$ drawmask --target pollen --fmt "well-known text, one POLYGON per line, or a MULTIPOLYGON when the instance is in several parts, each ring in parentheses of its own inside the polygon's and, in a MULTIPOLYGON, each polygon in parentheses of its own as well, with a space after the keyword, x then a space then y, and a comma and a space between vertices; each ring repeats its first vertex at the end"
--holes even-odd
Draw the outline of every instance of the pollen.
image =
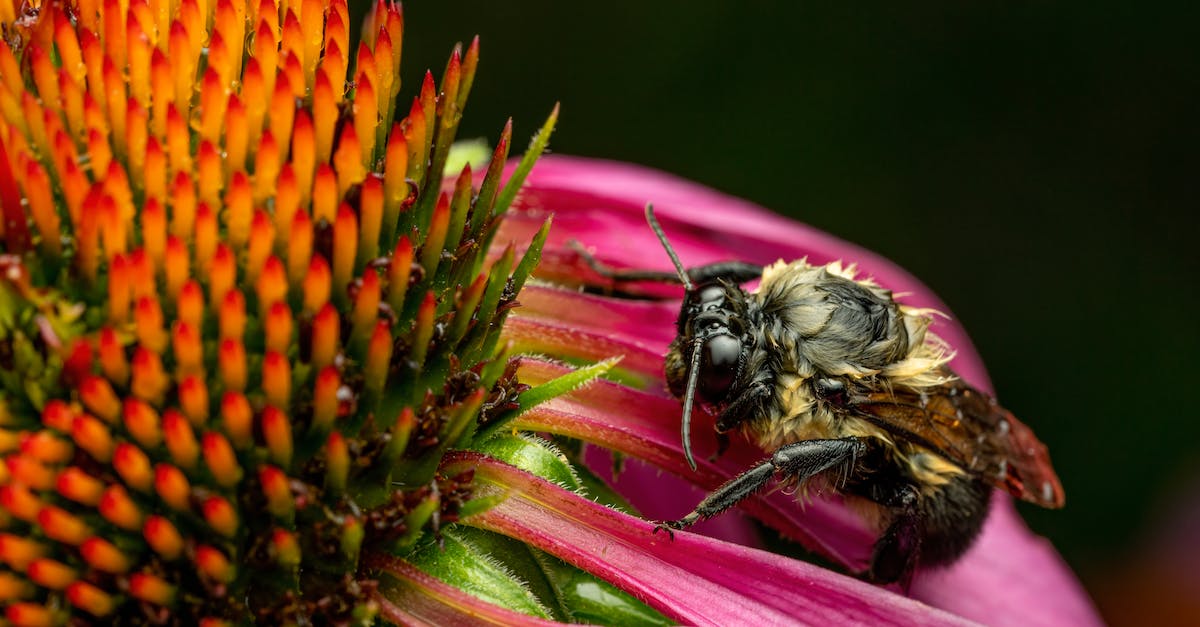
POLYGON ((321 432, 327 432, 332 426, 337 417, 339 405, 338 393, 341 388, 341 380, 338 370, 332 366, 328 366, 320 370, 315 383, 313 395, 313 420, 312 427, 321 432))
POLYGON ((215 547, 206 545, 196 548, 196 563, 201 573, 210 580, 225 584, 231 583, 237 577, 237 569, 223 553, 215 547))
POLYGON ((269 307, 266 318, 266 334, 265 341, 267 349, 286 353, 293 340, 293 317, 291 309, 284 302, 276 302, 269 307))
POLYGON ((183 377, 178 386, 179 400, 179 409, 191 424, 198 426, 203 425, 208 420, 209 402, 207 386, 203 377, 193 375, 183 377))
POLYGON ((171 508, 183 512, 189 511, 190 507, 189 499, 191 488, 186 475, 178 468, 165 463, 156 465, 154 472, 154 478, 155 491, 161 500, 171 508))
POLYGON ((295 502, 288 485, 287 475, 279 468, 264 464, 259 471, 259 481, 262 487, 263 495, 266 499, 268 511, 278 519, 287 520, 291 518, 294 512, 295 502))
POLYGON ((101 480, 97 479, 78 468, 67 468, 57 475, 56 482, 56 488, 61 496, 86 506, 95 506, 99 504, 105 485, 101 480))
POLYGON ((163 413, 162 421, 163 435, 171 460, 180 467, 186 470, 192 470, 195 466, 199 453, 199 448, 194 431, 186 418, 174 409, 169 409, 163 413))
POLYGON ((26 573, 30 580, 43 587, 55 590, 60 590, 65 588, 77 579, 78 573, 67 565, 52 559, 39 559, 29 564, 26 573))
MULTIPOLYGON (((151 516, 146 521, 142 531, 146 541, 157 554, 168 560, 173 560, 179 557, 183 551, 183 538, 175 526, 168 520, 160 516, 151 516)), ((152 602, 154 599, 140 596, 135 591, 134 595, 152 602)), ((160 581, 160 585, 154 587, 161 589, 165 588, 165 582, 160 581)))
POLYGON ((322 309, 329 301, 332 284, 332 277, 328 263, 323 256, 317 255, 312 257, 307 272, 303 275, 303 310, 307 312, 316 312, 322 309))
MULTIPOLYGON (((245 448, 253 444, 253 411, 249 402, 244 395, 233 391, 224 393, 221 404, 221 417, 225 433, 233 443, 240 448, 245 448)), ((208 464, 214 473, 225 472, 223 475, 218 474, 218 482, 224 476, 226 481, 232 484, 236 482, 236 475, 232 471, 220 469, 232 469, 237 463, 229 449, 228 443, 223 443, 224 437, 218 433, 211 433, 206 436, 206 441, 210 438, 214 439, 213 447, 220 447, 218 451, 221 455, 215 463, 208 464)))
POLYGON ((133 501, 121 485, 111 485, 102 496, 98 509, 102 517, 115 526, 128 530, 136 530, 141 527, 144 514, 141 510, 133 501))
POLYGON ((378 273, 372 269, 368 269, 357 284, 357 292, 352 313, 352 325, 350 341, 353 348, 365 346, 374 331, 381 300, 381 283, 378 273))
POLYGON ((261 427, 264 439, 271 458, 274 463, 282 467, 288 467, 291 463, 294 451, 293 446, 291 429, 288 418, 282 411, 272 405, 263 409, 261 420, 261 427))
POLYGON ((218 485, 226 487, 234 486, 240 481, 242 472, 232 447, 229 442, 221 433, 211 432, 204 435, 202 447, 205 462, 212 476, 218 485))
POLYGON ((239 524, 238 516, 232 504, 225 498, 218 496, 212 496, 205 500, 202 506, 203 517, 210 527, 220 536, 231 537, 237 533, 239 524))
POLYGON ((272 553, 275 557, 276 562, 284 566, 293 566, 300 563, 301 557, 301 552, 298 541, 295 535, 282 529, 276 529, 272 536, 271 547, 272 553))
POLYGON ((345 490, 349 469, 350 460, 349 453, 345 439, 336 431, 330 434, 325 446, 326 472, 326 488, 337 495, 345 490))
POLYGON ((92 537, 84 542, 80 547, 80 554, 89 566, 105 573, 120 574, 127 572, 131 566, 128 556, 109 541, 99 537, 92 537))
POLYGON ((269 351, 265 354, 262 366, 262 381, 261 386, 265 395, 267 402, 278 408, 285 409, 290 406, 291 396, 291 382, 292 376, 290 363, 283 354, 273 351, 269 351))
POLYGON ((143 401, 135 398, 127 398, 124 403, 124 423, 126 430, 137 442, 140 446, 151 449, 157 446, 163 440, 160 426, 161 422, 155 409, 143 401))
MULTIPOLYGON (((176 587, 171 585, 160 577, 147 573, 137 573, 130 578, 129 591, 130 595, 139 600, 161 606, 169 606, 174 602, 176 595, 176 587)), ((178 550, 173 553, 178 556, 178 550)))

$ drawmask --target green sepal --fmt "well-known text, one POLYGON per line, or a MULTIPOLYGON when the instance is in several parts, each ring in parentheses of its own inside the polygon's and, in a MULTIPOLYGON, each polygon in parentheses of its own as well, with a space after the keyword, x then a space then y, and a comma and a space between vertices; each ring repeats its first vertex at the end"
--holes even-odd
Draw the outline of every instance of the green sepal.
POLYGON ((405 559, 424 572, 485 601, 522 613, 546 619, 552 618, 552 613, 529 588, 526 581, 512 571, 508 553, 498 550, 487 534, 473 532, 459 527, 443 530, 440 541, 429 540, 405 559), (504 557, 504 563, 497 559, 496 554, 504 557))
POLYGON ((552 222, 552 216, 547 218, 530 243, 517 267, 513 273, 513 291, 518 294, 528 278, 541 260, 541 253, 548 236, 552 222))
POLYGON ((568 620, 573 623, 633 626, 638 625, 671 625, 675 623, 627 593, 585 571, 541 551, 531 550, 532 554, 539 564, 546 579, 554 589, 559 604, 569 612, 568 620))
MULTIPOLYGON (((511 293, 518 294, 528 278, 537 265, 541 258, 541 253, 549 232, 553 217, 547 219, 532 240, 512 274, 511 293)), ((484 356, 495 350, 495 344, 499 341, 500 333, 493 333, 484 338, 483 352, 484 356)), ((506 319, 508 310, 506 309, 495 317, 492 327, 498 329, 506 319)))
POLYGON ((513 266, 515 253, 510 245, 488 271, 489 279, 476 313, 476 323, 468 332, 465 338, 460 341, 460 356, 468 363, 488 358, 492 353, 485 349, 494 342, 493 336, 498 338, 500 327, 499 322, 503 319, 496 316, 497 307, 508 283, 509 273, 513 266))
POLYGON ((518 396, 518 408, 500 416, 479 430, 475 438, 476 443, 483 442, 499 433, 506 425, 518 416, 535 406, 588 384, 602 376, 621 361, 622 357, 618 356, 575 370, 523 392, 518 396))
POLYGON ((342 526, 342 533, 340 539, 340 547, 342 554, 348 563, 357 563, 365 533, 365 531, 360 521, 356 519, 347 519, 342 526))
MULTIPOLYGON (((447 235, 442 247, 445 252, 455 254, 462 240, 470 206, 473 191, 472 184, 472 169, 464 168, 456 180, 454 190, 450 202, 450 217, 447 235)), ((453 263, 446 263, 439 267, 434 283, 437 288, 444 289, 447 284, 453 263)))
POLYGON ((502 435, 481 441, 472 447, 476 451, 483 453, 559 485, 569 490, 578 491, 582 484, 573 467, 564 454, 548 441, 533 435, 521 433, 516 435, 502 435))
POLYGON ((559 597, 553 583, 548 579, 537 554, 541 552, 531 548, 522 542, 497 533, 466 526, 460 526, 455 529, 469 538, 473 544, 488 551, 491 555, 502 556, 505 567, 530 590, 541 606, 551 613, 554 620, 562 622, 569 622, 570 610, 559 603, 559 597))
POLYGON ((486 511, 497 505, 508 496, 504 493, 498 493, 472 499, 466 502, 460 507, 458 513, 461 520, 469 517, 486 511))
POLYGON ((468 442, 474 433, 480 409, 485 396, 483 390, 479 389, 466 399, 451 408, 448 418, 438 434, 438 445, 417 459, 404 459, 394 468, 393 477, 404 477, 407 481, 418 484, 428 482, 432 479, 443 456, 451 448, 461 448, 463 443, 468 442))
MULTIPOLYGON (((547 147, 550 137, 553 133, 559 112, 559 106, 557 102, 549 117, 531 141, 529 147, 503 187, 499 192, 491 210, 491 217, 496 218, 503 215, 510 207, 538 159, 547 147)), ((486 250, 490 247, 499 225, 499 220, 494 219, 489 222, 491 226, 482 236, 482 249, 486 250)))
POLYGON ((473 208, 470 224, 470 236, 474 239, 480 239, 485 226, 490 220, 497 197, 500 190, 500 181, 508 156, 511 144, 512 128, 512 122, 511 117, 506 124, 497 143, 480 186, 473 208))
POLYGON ((533 138, 526 152, 501 191, 493 208, 493 216, 499 215, 508 210, 532 169, 537 160, 545 150, 556 125, 560 109, 559 104, 556 103, 551 113, 539 131, 533 138))
POLYGON ((460 525, 446 531, 444 539, 445 548, 439 553, 433 543, 423 545, 407 560, 425 572, 480 598, 494 603, 514 600, 531 605, 508 607, 527 614, 569 623, 624 625, 672 625, 668 619, 625 592, 563 561, 514 539, 492 532, 460 525), (463 567, 456 563, 463 560, 472 560, 463 567), (502 559, 502 566, 497 566, 497 558, 502 559))
POLYGON ((426 525, 430 520, 435 512, 440 508, 440 499, 435 495, 430 495, 409 511, 405 517, 406 533, 394 541, 393 548, 397 553, 402 553, 414 545, 422 536, 426 525))

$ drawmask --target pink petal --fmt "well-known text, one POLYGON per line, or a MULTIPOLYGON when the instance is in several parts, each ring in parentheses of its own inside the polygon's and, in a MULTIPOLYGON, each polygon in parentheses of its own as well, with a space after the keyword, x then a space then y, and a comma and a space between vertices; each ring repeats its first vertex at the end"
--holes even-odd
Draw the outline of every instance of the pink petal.
MULTIPOLYGON (((637 341, 638 345, 660 355, 665 352, 665 348, 674 337, 674 323, 679 311, 679 303, 673 300, 639 300, 607 298, 549 286, 529 285, 522 290, 519 299, 521 306, 516 314, 522 317, 529 317, 602 334, 625 337, 637 341)), ((661 376, 661 362, 657 372, 661 376)))
POLYGON ((605 335, 592 333, 553 321, 512 315, 506 322, 502 338, 511 344, 513 352, 521 354, 554 354, 557 358, 594 362, 620 355, 624 357, 618 367, 638 379, 641 386, 651 386, 659 379, 662 368, 662 356, 640 342, 618 335, 605 335))
MULTIPOLYGON (((647 520, 665 520, 676 519, 690 510, 705 497, 708 491, 675 474, 669 473, 638 458, 627 455, 620 459, 620 472, 614 472, 614 452, 600 446, 588 446, 584 452, 584 463, 627 499, 647 520), (645 490, 646 485, 655 485, 655 490, 645 490)), ((761 536, 751 517, 738 508, 720 516, 701 521, 689 528, 691 532, 753 548, 763 548, 761 536)))
POLYGON ((997 626, 1010 625, 1016 626, 1103 625, 1093 604, 1078 581, 1048 541, 1030 534, 1007 495, 996 494, 988 520, 978 541, 962 559, 946 569, 919 573, 912 586, 911 596, 964 617, 997 626))
POLYGON ((457 463, 474 466, 478 480, 494 484, 509 496, 497 506, 469 519, 467 523, 514 537, 584 569, 625 590, 674 620, 693 625, 763 625, 809 623, 848 625, 956 625, 969 624, 962 619, 894 593, 806 563, 687 532, 676 532, 673 542, 665 533, 653 534, 653 525, 603 506, 501 462, 474 453, 452 453, 445 463, 452 469, 457 463))

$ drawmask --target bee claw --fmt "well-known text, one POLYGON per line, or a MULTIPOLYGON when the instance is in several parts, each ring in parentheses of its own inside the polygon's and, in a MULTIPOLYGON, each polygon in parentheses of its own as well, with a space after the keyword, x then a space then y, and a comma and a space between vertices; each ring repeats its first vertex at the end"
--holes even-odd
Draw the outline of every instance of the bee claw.
POLYGON ((655 522, 655 526, 651 534, 656 534, 661 530, 666 531, 670 540, 674 542, 674 530, 683 529, 683 524, 679 521, 665 521, 661 522, 655 522))

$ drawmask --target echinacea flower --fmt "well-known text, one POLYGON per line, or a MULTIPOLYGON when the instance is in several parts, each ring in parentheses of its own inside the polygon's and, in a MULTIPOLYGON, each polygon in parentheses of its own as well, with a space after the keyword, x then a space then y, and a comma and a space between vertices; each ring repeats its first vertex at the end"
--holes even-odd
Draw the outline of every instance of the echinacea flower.
MULTIPOLYGON (((512 132, 506 127, 483 174, 444 171, 479 57, 477 43, 453 53, 439 84, 427 73, 408 109, 398 107, 403 20, 396 4, 376 3, 355 46, 345 0, 90 0, 32 3, 0 0, 0 523, 0 605, 9 624, 122 623, 436 623, 440 624, 836 622, 840 623, 1095 622, 1090 607, 1051 549, 1031 538, 1002 501, 976 550, 949 572, 919 577, 912 598, 803 561, 754 548, 755 533, 736 517, 670 540, 632 512, 667 518, 680 510, 657 509, 686 482, 652 474, 628 487, 640 468, 633 459, 612 487, 586 463, 602 448, 650 463, 708 489, 762 454, 741 443, 718 462, 686 470, 676 435, 678 404, 661 386, 661 354, 677 304, 669 300, 613 300, 564 288, 595 282, 564 242, 576 238, 616 266, 662 266, 632 210, 651 200, 682 232, 676 244, 691 264, 723 257, 846 257, 920 304, 935 304, 924 288, 880 259, 712 193, 642 172, 594 162, 552 159, 517 196, 556 121, 553 113, 522 161, 504 172, 512 132), (547 245, 540 286, 525 286, 547 245)), ((788 495, 772 494, 748 502, 745 511, 847 570, 857 569, 870 539, 837 504, 817 502, 802 510, 788 495)), ((941 333, 959 347, 959 371, 979 386, 987 383, 961 332, 951 325, 941 333)))
MULTIPOLYGON (((365 554, 412 555, 471 506, 472 469, 440 466, 447 449, 471 440, 477 426, 509 407, 517 384, 498 340, 501 324, 538 256, 539 238, 519 257, 509 254, 485 270, 486 250, 522 176, 500 183, 511 135, 507 126, 477 190, 469 165, 442 191, 443 172, 478 62, 478 42, 454 50, 438 87, 429 73, 397 123, 402 16, 397 4, 378 2, 353 48, 346 2, 106 0, 17 4, 4 0, 0 4, 0 450, 0 599, 8 624, 35 625, 79 621, 204 623, 373 623, 381 607, 365 554)), ((525 173, 548 140, 553 115, 526 157, 525 173)))

